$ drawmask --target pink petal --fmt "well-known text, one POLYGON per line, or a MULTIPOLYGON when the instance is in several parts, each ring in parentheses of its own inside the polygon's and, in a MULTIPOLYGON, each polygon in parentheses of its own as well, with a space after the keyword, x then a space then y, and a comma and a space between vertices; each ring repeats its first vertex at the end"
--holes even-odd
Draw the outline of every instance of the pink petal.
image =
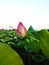
POLYGON ((19 22, 19 24, 17 28, 17 34, 20 36, 25 36, 27 32, 27 30, 21 22, 19 22))

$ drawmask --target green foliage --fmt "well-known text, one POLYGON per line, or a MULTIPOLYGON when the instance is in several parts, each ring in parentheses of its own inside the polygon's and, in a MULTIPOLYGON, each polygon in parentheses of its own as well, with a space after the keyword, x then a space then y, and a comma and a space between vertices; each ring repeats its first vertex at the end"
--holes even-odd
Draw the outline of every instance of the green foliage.
MULTIPOLYGON (((37 54, 37 56, 41 56, 41 55, 38 55, 39 51, 42 50, 43 53, 45 56, 44 56, 45 58, 49 58, 49 32, 47 30, 40 30, 40 31, 37 31, 32 28, 32 26, 29 27, 29 29, 28 29, 28 34, 25 37, 20 37, 17 35, 16 30, 0 30, 0 41, 1 43, 5 43, 9 45, 12 45, 19 48, 24 48, 26 52, 26 51, 30 53, 32 57, 35 58, 36 56, 33 56, 31 53, 34 53, 37 54)), ((41 57, 39 57, 38 62, 41 57)), ((43 56, 42 56, 43 57, 43 56)), ((37 59, 36 59, 37 60, 37 59)))
POLYGON ((38 53, 36 52, 39 52, 40 48, 41 50, 40 46, 40 42, 38 38, 38 35, 36 33, 37 31, 32 28, 34 27, 30 26, 28 30, 29 34, 28 33, 28 37, 30 41, 28 44, 28 46, 30 50, 30 51, 38 53))

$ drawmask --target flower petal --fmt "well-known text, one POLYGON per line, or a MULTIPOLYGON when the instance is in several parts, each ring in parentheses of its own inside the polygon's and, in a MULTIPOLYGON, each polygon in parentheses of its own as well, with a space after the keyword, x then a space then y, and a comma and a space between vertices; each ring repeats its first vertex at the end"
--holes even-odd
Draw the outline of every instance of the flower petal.
POLYGON ((18 35, 23 37, 27 34, 27 30, 21 22, 19 22, 17 29, 17 33, 18 35))

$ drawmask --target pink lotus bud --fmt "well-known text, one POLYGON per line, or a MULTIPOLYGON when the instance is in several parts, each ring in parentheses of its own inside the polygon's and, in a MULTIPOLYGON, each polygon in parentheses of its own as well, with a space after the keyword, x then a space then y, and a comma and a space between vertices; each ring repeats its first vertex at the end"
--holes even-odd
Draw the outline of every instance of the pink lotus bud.
POLYGON ((26 33, 27 35, 27 30, 21 22, 19 22, 17 29, 17 34, 20 36, 25 37, 26 33))

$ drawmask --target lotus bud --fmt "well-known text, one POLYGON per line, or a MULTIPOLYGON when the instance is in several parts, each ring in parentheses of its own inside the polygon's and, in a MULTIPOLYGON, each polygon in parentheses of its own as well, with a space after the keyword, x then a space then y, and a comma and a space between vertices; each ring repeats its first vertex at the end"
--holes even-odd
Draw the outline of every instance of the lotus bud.
POLYGON ((26 33, 27 35, 27 30, 21 22, 19 22, 17 29, 17 34, 20 36, 25 37, 26 33))

